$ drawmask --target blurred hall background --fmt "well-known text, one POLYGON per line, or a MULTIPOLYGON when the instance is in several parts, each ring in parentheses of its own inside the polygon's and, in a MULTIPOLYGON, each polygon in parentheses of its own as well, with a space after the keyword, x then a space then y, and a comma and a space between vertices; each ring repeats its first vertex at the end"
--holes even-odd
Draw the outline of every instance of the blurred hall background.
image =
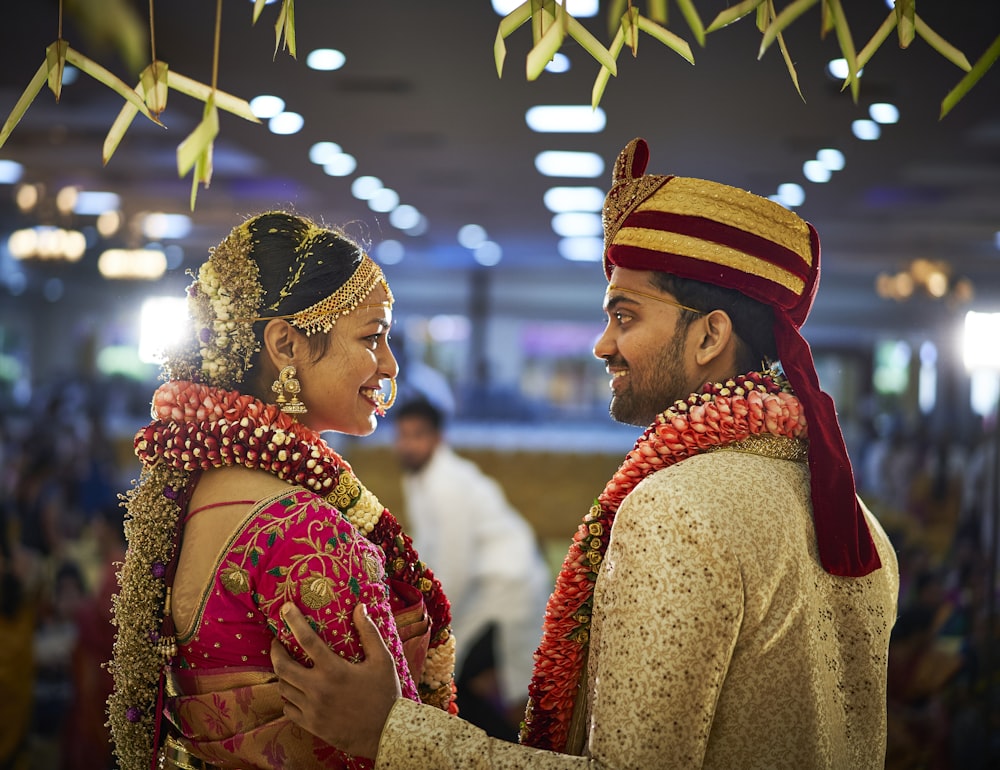
MULTIPOLYGON (((813 315, 805 327, 825 388, 837 403, 861 494, 894 538, 903 587, 890 656, 889 768, 986 768, 1000 758, 1000 651, 997 644, 998 435, 1000 267, 1000 71, 992 72, 943 120, 939 102, 963 74, 919 39, 905 52, 891 38, 866 67, 856 103, 833 75, 839 53, 833 34, 820 39, 817 7, 787 33, 803 93, 799 98, 776 49, 757 61, 758 33, 748 19, 711 34, 692 67, 648 37, 635 58, 624 54, 597 111, 588 106, 597 65, 578 44, 568 43, 536 82, 524 80, 527 27, 511 34, 503 77, 498 79, 491 51, 500 17, 518 4, 494 0, 297 1, 297 58, 274 47, 275 2, 254 26, 248 0, 223 0, 218 86, 251 102, 261 126, 223 112, 214 151, 214 177, 190 209, 190 177, 177 178, 176 147, 201 120, 202 103, 172 90, 161 128, 139 116, 106 166, 101 145, 123 102, 75 66, 66 68, 59 104, 44 87, 0 153, 0 768, 112 768, 103 720, 113 628, 107 623, 116 562, 125 552, 117 496, 138 472, 130 450, 159 379, 154 350, 180 325, 187 275, 238 220, 269 208, 289 208, 341 226, 370 245, 397 297, 392 344, 402 369, 400 399, 422 393, 449 411, 448 442, 499 481, 512 504, 531 524, 555 574, 577 524, 640 432, 607 417, 608 377, 590 350, 602 327, 599 209, 617 150, 636 135, 651 143, 650 172, 706 177, 777 197, 818 227, 825 269, 813 315), (552 106, 574 108, 550 124, 552 106)), ((133 85, 150 59, 149 11, 154 6, 156 57, 190 78, 211 83, 216 4, 197 0, 66 0, 62 25, 68 43, 133 85)), ((0 7, 0 113, 6 118, 58 35, 59 3, 41 0, 0 7)), ((328 437, 384 503, 405 518, 390 415, 370 438, 328 437)), ((922 0, 918 10, 931 26, 975 61, 1000 31, 1000 4, 922 0)), ((859 49, 890 11, 885 0, 845 2, 859 49)), ((606 2, 566 0, 586 28, 607 41, 606 2)), ((729 4, 698 0, 706 23, 729 4)), ((670 28, 691 39, 674 6, 670 28)))

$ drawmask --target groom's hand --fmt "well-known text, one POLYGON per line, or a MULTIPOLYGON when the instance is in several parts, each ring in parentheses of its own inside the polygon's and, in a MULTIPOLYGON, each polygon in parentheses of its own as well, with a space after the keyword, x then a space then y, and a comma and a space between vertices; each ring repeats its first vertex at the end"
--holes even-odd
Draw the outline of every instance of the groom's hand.
POLYGON ((313 630, 296 606, 286 602, 281 614, 302 649, 315 664, 312 668, 305 667, 293 659, 277 639, 271 643, 270 657, 279 681, 280 693, 285 701, 284 714, 294 722, 328 743, 352 755, 376 758, 382 730, 395 700, 402 696, 394 660, 362 603, 355 607, 353 618, 366 659, 358 664, 349 663, 333 651, 313 630))

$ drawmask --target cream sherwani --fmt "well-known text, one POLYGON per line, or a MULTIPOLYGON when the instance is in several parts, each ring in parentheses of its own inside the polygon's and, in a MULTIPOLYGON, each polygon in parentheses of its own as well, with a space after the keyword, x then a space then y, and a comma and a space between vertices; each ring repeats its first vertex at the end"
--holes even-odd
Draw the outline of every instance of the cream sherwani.
POLYGON ((806 464, 734 451, 719 451, 694 457, 648 476, 622 501, 595 593, 586 706, 588 737, 584 758, 559 755, 489 739, 481 730, 434 709, 400 699, 394 707, 382 736, 378 768, 774 768, 854 770, 883 767, 886 731, 886 671, 889 634, 896 615, 898 572, 896 558, 884 531, 869 513, 868 520, 883 567, 861 579, 831 576, 820 565, 811 515, 809 473, 806 464))

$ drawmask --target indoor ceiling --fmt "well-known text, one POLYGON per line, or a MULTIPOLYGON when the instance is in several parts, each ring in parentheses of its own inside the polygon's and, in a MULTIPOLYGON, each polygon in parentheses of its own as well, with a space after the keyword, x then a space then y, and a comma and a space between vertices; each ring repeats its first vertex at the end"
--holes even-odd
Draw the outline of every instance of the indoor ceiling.
MULTIPOLYGON (((651 146, 650 172, 706 177, 770 196, 785 182, 799 182, 806 192, 799 213, 817 226, 823 243, 824 276, 807 337, 833 344, 866 341, 881 333, 932 334, 943 319, 957 317, 948 302, 917 297, 905 303, 878 298, 874 288, 879 274, 896 274, 918 259, 947 262, 954 279, 967 278, 975 290, 975 309, 1000 301, 1000 69, 992 71, 944 120, 938 120, 939 102, 963 74, 919 39, 904 52, 890 39, 865 70, 857 104, 825 72, 826 61, 838 55, 834 38, 820 39, 817 8, 796 22, 787 38, 806 99, 798 98, 777 49, 756 60, 759 37, 750 18, 709 36, 693 67, 648 37, 642 38, 637 59, 625 52, 601 103, 608 121, 600 133, 535 133, 526 126, 525 112, 536 104, 588 104, 597 64, 574 42, 563 47, 571 69, 526 82, 522 65, 531 40, 527 26, 510 36, 505 74, 498 80, 492 58, 498 19, 488 0, 298 0, 296 7, 299 59, 274 50, 275 5, 253 26, 247 0, 225 0, 218 87, 247 99, 264 93, 278 95, 305 120, 299 133, 281 136, 222 112, 212 185, 199 191, 191 232, 177 242, 185 257, 166 279, 186 284, 183 274, 243 216, 269 208, 294 208, 378 243, 389 238, 404 244, 403 258, 387 268, 403 308, 449 312, 475 301, 517 314, 597 320, 602 278, 598 265, 562 259, 543 196, 549 186, 591 184, 606 188, 616 153, 630 138, 643 135, 651 146), (408 236, 350 193, 358 175, 374 175, 427 218, 426 233, 408 236), (534 157, 543 150, 589 150, 602 156, 606 169, 596 180, 547 178, 535 171, 534 157), (319 141, 334 141, 358 160, 353 175, 331 177, 309 159, 309 148, 319 141), (456 238, 461 226, 477 223, 503 251, 498 265, 483 268, 456 238), (851 121, 868 117, 872 102, 893 102, 901 114, 874 142, 852 136, 851 121), (846 163, 825 185, 805 181, 802 164, 831 146, 844 152, 846 163), (305 53, 323 46, 344 52, 347 63, 337 71, 314 71, 305 65, 305 53)), ((140 212, 188 213, 189 180, 177 177, 175 148, 200 119, 201 103, 172 93, 160 128, 139 117, 106 168, 101 163, 101 144, 122 100, 83 75, 65 88, 59 105, 43 90, 0 153, 24 166, 23 182, 42 182, 51 195, 65 184, 118 193, 126 222, 140 212)), ((0 111, 6 116, 57 34, 57 4, 52 0, 5 9, 0 56, 0 111)), ((156 52, 174 71, 210 82, 215 4, 202 0, 156 3, 156 52)), ((1000 2, 926 0, 917 6, 930 25, 975 61, 1000 31, 1000 2)), ((888 12, 882 0, 845 2, 859 48, 888 12)), ((67 18, 64 38, 132 83, 137 77, 112 50, 103 51, 67 18)), ((34 222, 0 186, 0 236, 34 222)), ((108 291, 94 269, 102 246, 90 249, 71 279, 93 292, 108 291)), ((31 293, 50 268, 26 265, 31 293)), ((606 42, 606 21, 598 16, 583 23, 606 42)), ((707 22, 727 3, 697 2, 707 22)), ((118 245, 143 245, 127 226, 115 240, 118 245)), ((146 20, 149 4, 134 0, 134 9, 146 20)), ((687 32, 675 5, 673 29, 687 32)))

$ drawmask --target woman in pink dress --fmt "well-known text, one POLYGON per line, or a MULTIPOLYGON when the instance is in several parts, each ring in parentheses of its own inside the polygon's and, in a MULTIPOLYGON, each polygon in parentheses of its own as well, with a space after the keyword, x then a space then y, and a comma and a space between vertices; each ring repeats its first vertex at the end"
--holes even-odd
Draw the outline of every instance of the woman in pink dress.
POLYGON ((123 770, 158 767, 329 768, 370 766, 371 762, 343 754, 286 719, 267 651, 276 636, 294 656, 305 658, 278 614, 283 601, 295 602, 330 646, 349 661, 363 654, 350 618, 355 605, 364 604, 393 653, 405 696, 454 712, 454 648, 448 603, 431 571, 419 559, 396 521, 320 436, 321 431, 368 435, 392 401, 397 364, 387 344, 393 298, 380 268, 349 237, 296 215, 273 211, 246 220, 213 249, 187 292, 192 328, 186 343, 167 354, 164 383, 152 397, 152 422, 136 435, 135 451, 142 464, 141 478, 127 496, 127 553, 114 606, 117 635, 111 668, 116 686, 108 704, 116 754, 123 770), (387 380, 393 388, 388 401, 380 389, 387 380))

